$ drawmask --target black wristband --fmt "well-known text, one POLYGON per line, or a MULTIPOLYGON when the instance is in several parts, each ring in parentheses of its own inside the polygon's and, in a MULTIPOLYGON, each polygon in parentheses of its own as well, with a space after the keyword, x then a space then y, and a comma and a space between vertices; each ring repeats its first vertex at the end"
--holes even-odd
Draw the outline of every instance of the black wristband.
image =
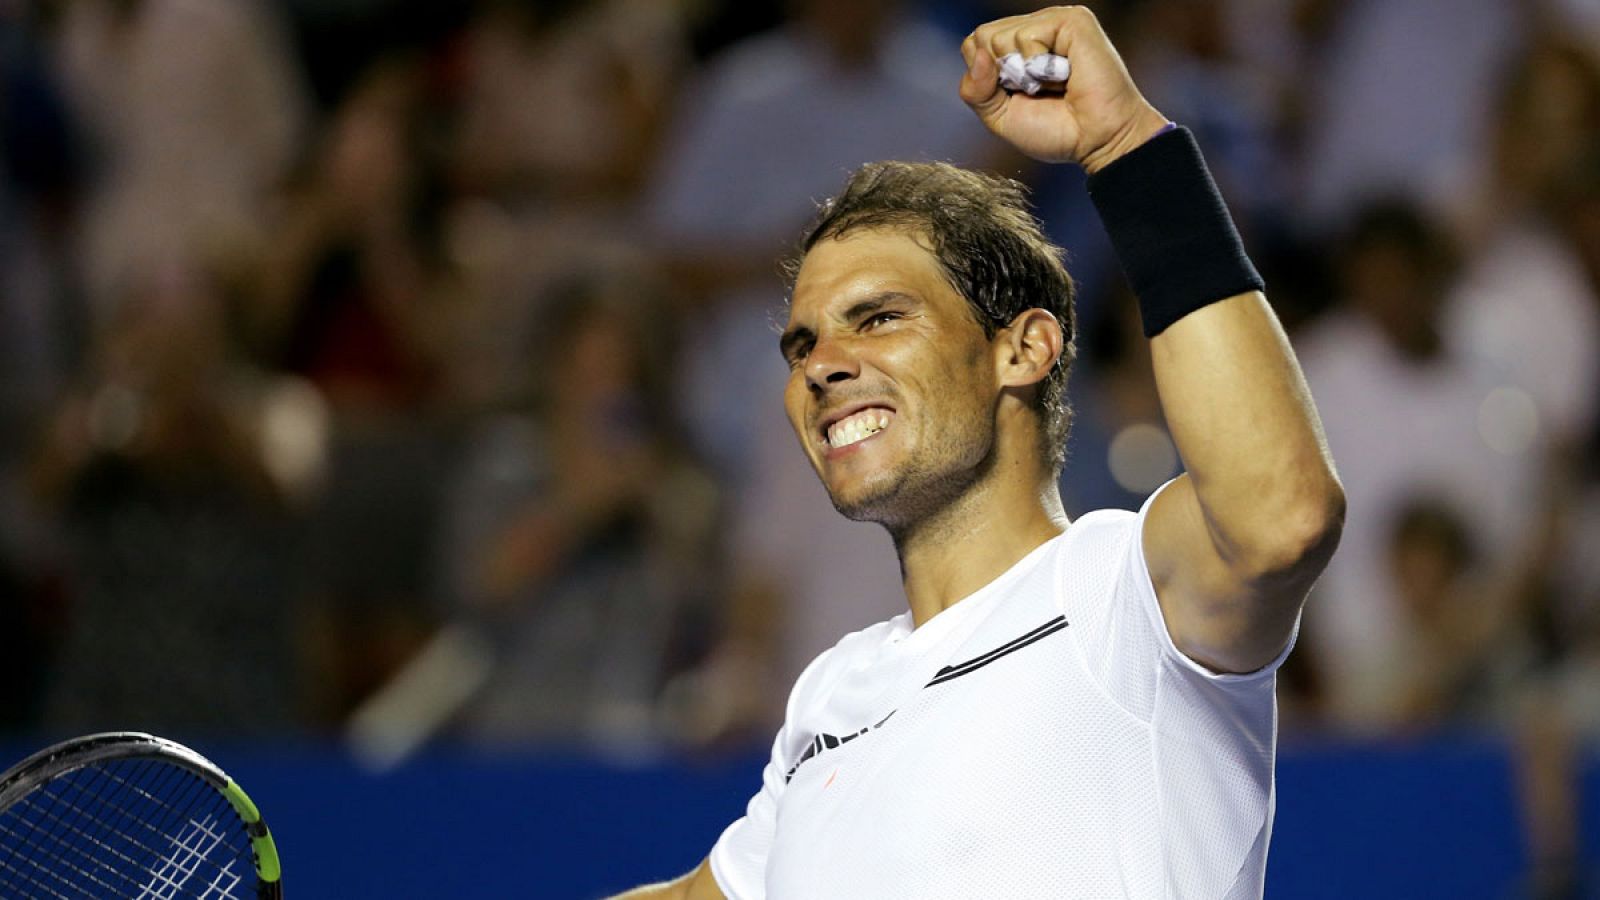
POLYGON ((1088 178, 1087 188, 1125 273, 1137 297, 1146 335, 1152 338, 1192 311, 1243 292, 1265 288, 1247 253, 1192 134, 1182 127, 1161 133, 1088 178))

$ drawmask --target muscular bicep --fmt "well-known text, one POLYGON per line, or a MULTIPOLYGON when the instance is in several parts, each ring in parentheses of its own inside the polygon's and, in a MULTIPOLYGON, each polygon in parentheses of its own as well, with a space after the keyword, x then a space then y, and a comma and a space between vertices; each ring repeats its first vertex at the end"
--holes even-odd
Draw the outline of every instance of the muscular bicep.
POLYGON ((1291 638, 1307 591, 1321 565, 1297 566, 1286 572, 1247 577, 1223 558, 1188 475, 1181 476, 1154 498, 1145 520, 1141 543, 1166 628, 1178 650, 1218 674, 1256 671, 1277 658, 1291 638))

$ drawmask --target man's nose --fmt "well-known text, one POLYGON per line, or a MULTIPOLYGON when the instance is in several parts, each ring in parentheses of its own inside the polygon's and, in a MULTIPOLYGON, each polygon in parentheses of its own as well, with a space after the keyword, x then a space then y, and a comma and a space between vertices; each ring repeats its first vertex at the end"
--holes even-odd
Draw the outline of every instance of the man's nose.
POLYGON ((807 355, 805 368, 808 385, 813 391, 822 391, 829 385, 855 378, 859 375, 859 362, 847 342, 820 336, 807 355))

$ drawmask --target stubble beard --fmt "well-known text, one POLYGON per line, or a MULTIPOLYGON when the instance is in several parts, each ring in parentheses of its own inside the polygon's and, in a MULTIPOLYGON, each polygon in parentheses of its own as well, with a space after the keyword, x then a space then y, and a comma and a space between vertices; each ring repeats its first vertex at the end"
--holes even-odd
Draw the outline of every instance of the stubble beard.
POLYGON ((956 434, 947 434, 933 446, 923 448, 891 473, 865 486, 857 497, 842 498, 830 490, 830 499, 838 512, 850 520, 881 524, 898 541, 955 505, 993 470, 995 434, 973 423, 956 434))

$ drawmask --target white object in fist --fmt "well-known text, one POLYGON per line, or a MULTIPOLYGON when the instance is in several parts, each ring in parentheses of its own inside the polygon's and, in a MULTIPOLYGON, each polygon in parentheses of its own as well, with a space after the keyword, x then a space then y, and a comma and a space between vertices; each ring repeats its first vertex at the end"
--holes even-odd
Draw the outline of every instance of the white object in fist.
POLYGON ((1024 60, 1020 53, 1009 53, 999 59, 999 81, 1002 87, 1009 91, 1021 91, 1031 96, 1038 94, 1046 85, 1059 86, 1065 83, 1070 73, 1070 62, 1066 57, 1053 54, 1040 54, 1024 60))

